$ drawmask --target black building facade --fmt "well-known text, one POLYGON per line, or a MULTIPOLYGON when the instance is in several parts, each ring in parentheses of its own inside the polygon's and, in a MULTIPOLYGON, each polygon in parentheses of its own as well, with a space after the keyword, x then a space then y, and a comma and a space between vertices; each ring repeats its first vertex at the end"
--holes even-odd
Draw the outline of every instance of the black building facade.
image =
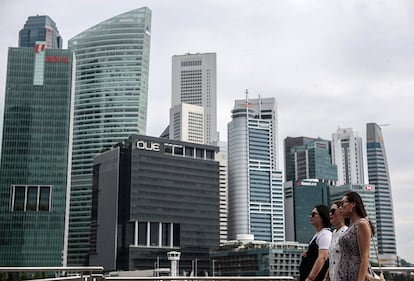
POLYGON ((94 159, 92 207, 92 234, 90 260, 90 265, 102 265, 106 271, 119 270, 139 270, 170 267, 170 263, 167 259, 167 251, 181 251, 181 258, 179 264, 180 274, 194 272, 202 275, 209 270, 209 251, 219 246, 219 163, 214 160, 217 147, 138 135, 132 135, 125 143, 109 151, 103 152, 94 159))

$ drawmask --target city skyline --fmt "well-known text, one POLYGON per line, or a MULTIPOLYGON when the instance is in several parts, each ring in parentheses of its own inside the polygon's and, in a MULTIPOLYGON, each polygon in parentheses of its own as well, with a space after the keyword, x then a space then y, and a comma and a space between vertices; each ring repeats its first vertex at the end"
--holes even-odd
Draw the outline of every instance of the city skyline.
POLYGON ((41 0, 35 2, 20 0, 1 3, 1 19, 4 32, 0 49, 0 116, 2 124, 7 56, 7 48, 18 44, 18 33, 27 17, 38 14, 51 16, 57 24, 66 49, 68 39, 99 22, 130 10, 146 6, 153 11, 148 111, 147 135, 158 136, 168 124, 170 103, 171 67, 171 56, 188 53, 207 52, 217 52, 217 77, 218 129, 221 141, 227 139, 226 125, 231 119, 231 109, 235 99, 243 99, 246 87, 254 98, 259 94, 264 98, 275 97, 278 104, 279 118, 279 143, 286 137, 307 136, 328 139, 338 127, 355 129, 365 141, 365 123, 392 124, 383 128, 393 194, 398 255, 414 263, 414 243, 409 234, 413 230, 414 220, 410 214, 411 208, 409 200, 414 194, 411 184, 410 173, 414 168, 410 160, 414 155, 414 145, 409 141, 414 128, 410 121, 414 119, 410 104, 414 104, 414 99, 411 95, 414 83, 410 80, 414 72, 412 65, 411 42, 414 7, 411 2, 378 3, 350 1, 346 3, 317 1, 312 4, 302 1, 277 2, 267 1, 227 1, 223 3, 216 1, 203 2, 183 1, 124 1, 120 3, 89 1, 68 1, 58 2, 41 0))

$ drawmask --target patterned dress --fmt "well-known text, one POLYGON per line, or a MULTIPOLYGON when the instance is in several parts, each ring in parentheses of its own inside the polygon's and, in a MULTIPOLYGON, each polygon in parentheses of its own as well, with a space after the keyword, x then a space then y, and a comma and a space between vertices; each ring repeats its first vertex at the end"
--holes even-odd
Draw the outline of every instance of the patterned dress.
MULTIPOLYGON (((357 228, 360 222, 354 224, 350 226, 346 232, 339 238, 339 243, 341 250, 341 256, 338 274, 340 281, 354 281, 358 279, 359 270, 359 266, 361 262, 360 250, 359 249, 358 241, 357 228)), ((365 220, 364 218, 360 220, 365 220)))

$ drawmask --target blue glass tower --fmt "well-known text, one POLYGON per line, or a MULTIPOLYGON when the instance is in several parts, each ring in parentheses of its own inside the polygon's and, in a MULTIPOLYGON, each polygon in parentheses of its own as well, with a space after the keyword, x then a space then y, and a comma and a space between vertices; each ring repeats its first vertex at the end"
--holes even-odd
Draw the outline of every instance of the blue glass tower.
POLYGON ((387 159, 385 151, 384 142, 381 127, 375 123, 367 123, 367 154, 368 174, 369 184, 375 185, 375 196, 376 216, 377 228, 378 250, 381 259, 384 265, 392 266, 396 266, 397 262, 397 259, 395 233, 391 187, 389 175, 387 159))
POLYGON ((233 120, 228 125, 228 172, 229 187, 228 194, 229 198, 228 225, 229 239, 237 239, 237 235, 244 234, 253 234, 255 239, 271 242, 285 241, 284 218, 284 206, 282 180, 282 173, 278 170, 277 143, 277 126, 276 103, 274 98, 258 99, 250 100, 236 100, 232 115, 233 120))
POLYGON ((35 47, 36 41, 42 41, 46 43, 46 48, 61 49, 62 47, 62 39, 59 33, 55 23, 49 16, 43 15, 45 16, 30 16, 26 22, 23 29, 19 33, 19 47, 35 47))
POLYGON ((290 159, 290 161, 285 161, 292 165, 288 168, 291 172, 291 176, 290 180, 294 182, 306 179, 317 179, 332 185, 337 181, 337 171, 336 166, 332 164, 332 160, 330 150, 331 145, 329 141, 318 138, 311 141, 303 145, 296 145, 290 148, 289 153, 285 157, 290 159))

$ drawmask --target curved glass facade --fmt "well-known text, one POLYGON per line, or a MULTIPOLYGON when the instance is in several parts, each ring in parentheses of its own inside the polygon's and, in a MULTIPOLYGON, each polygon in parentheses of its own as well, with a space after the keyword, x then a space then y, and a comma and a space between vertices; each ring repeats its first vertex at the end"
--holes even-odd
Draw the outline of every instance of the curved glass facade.
POLYGON ((393 208, 392 193, 387 160, 382 132, 381 127, 375 123, 367 123, 367 153, 368 175, 369 183, 375 186, 376 225, 377 229, 378 247, 378 252, 383 264, 389 266, 397 266, 397 254, 396 247, 393 208))
POLYGON ((72 176, 69 239, 69 252, 68 261, 70 265, 83 265, 88 263, 87 259, 90 241, 91 192, 92 186, 92 167, 93 159, 99 152, 127 139, 132 133, 145 134, 146 128, 148 83, 151 11, 147 8, 139 8, 114 17, 92 27, 69 40, 69 48, 75 52, 77 62, 76 83, 72 176))

